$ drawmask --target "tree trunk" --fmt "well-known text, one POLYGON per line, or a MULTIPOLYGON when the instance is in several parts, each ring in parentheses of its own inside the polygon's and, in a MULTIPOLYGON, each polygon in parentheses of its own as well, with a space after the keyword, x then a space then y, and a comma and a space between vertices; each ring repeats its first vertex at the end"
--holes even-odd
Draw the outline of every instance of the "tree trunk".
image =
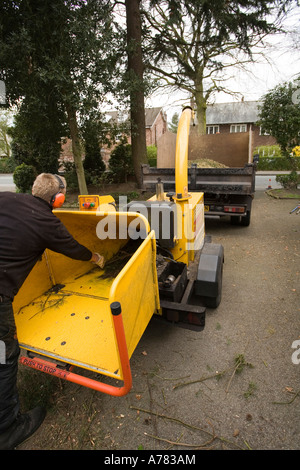
POLYGON ((75 167, 78 180, 79 190, 82 195, 88 194, 83 165, 81 151, 78 127, 77 123, 76 114, 76 110, 68 103, 66 103, 66 108, 71 139, 72 141, 72 149, 74 160, 75 167))
POLYGON ((145 126, 144 88, 143 79, 143 73, 144 69, 141 44, 141 22, 139 5, 141 0, 125 0, 126 9, 127 29, 128 65, 128 71, 131 84, 130 93, 131 131, 131 136, 132 156, 135 175, 140 189, 142 181, 141 172, 141 164, 147 163, 146 131, 145 126))
POLYGON ((198 91, 196 87, 195 98, 196 107, 197 125, 197 131, 199 135, 205 135, 206 133, 206 114, 207 104, 203 94, 202 86, 200 90, 199 89, 198 91))

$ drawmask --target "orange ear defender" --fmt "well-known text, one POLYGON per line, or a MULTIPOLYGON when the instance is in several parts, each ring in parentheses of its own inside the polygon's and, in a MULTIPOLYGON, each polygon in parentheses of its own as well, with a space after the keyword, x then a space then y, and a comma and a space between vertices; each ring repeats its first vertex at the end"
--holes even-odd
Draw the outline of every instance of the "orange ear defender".
POLYGON ((64 195, 61 191, 66 188, 62 180, 58 175, 54 175, 58 181, 59 185, 59 192, 52 196, 51 200, 50 202, 53 208, 60 208, 63 204, 65 200, 65 193, 64 195))

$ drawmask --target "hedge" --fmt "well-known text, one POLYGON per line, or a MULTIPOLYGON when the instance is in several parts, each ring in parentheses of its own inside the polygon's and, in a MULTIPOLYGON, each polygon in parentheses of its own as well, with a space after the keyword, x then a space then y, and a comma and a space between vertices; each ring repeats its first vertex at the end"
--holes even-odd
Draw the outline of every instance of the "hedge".
MULTIPOLYGON (((258 172, 259 171, 290 171, 292 170, 291 165, 291 160, 290 158, 278 157, 261 157, 260 155, 257 167, 258 172)), ((293 163, 295 164, 295 168, 296 170, 300 171, 300 158, 294 157, 293 158, 293 163)))

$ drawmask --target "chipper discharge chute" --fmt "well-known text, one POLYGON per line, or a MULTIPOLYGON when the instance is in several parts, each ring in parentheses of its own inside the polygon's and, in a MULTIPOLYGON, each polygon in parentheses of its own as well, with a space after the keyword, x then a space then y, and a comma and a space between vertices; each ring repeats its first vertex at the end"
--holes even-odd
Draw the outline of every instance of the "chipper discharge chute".
POLYGON ((148 219, 155 233, 157 244, 157 254, 163 256, 163 260, 157 267, 160 297, 161 315, 168 320, 175 322, 180 326, 200 330, 204 328, 205 307, 215 308, 219 305, 221 297, 224 251, 222 245, 211 243, 210 238, 205 236, 204 213, 204 192, 188 192, 188 144, 192 111, 188 106, 183 112, 179 121, 176 144, 175 165, 175 192, 165 193, 161 181, 157 182, 156 195, 147 201, 134 201, 128 204, 127 210, 141 213, 148 219))
POLYGON ((165 193, 158 181, 156 195, 147 201, 133 201, 117 209, 112 196, 79 196, 79 211, 55 211, 57 215, 75 238, 92 251, 104 255, 106 262, 105 268, 92 267, 91 263, 76 261, 47 250, 28 277, 15 299, 14 307, 20 345, 28 354, 21 357, 21 362, 26 365, 91 388, 116 396, 125 395, 131 389, 132 381, 129 361, 144 331, 153 315, 183 327, 200 331, 204 329, 206 307, 217 307, 220 303, 224 254, 222 245, 210 243, 205 235, 203 193, 188 193, 188 177, 187 162, 191 109, 185 108, 180 119, 177 136, 175 162, 176 182, 175 193, 165 193), (124 383, 120 388, 73 372, 74 367, 88 370, 124 383))

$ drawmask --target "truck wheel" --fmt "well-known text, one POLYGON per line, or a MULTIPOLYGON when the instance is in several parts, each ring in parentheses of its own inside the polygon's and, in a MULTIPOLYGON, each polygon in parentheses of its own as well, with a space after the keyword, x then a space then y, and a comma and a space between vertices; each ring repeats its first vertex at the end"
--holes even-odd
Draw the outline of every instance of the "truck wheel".
POLYGON ((241 217, 239 216, 231 216, 230 219, 230 223, 233 225, 239 225, 241 221, 241 217))
POLYGON ((249 211, 248 210, 245 217, 241 217, 241 225, 244 226, 249 226, 250 224, 250 216, 251 212, 249 211))

